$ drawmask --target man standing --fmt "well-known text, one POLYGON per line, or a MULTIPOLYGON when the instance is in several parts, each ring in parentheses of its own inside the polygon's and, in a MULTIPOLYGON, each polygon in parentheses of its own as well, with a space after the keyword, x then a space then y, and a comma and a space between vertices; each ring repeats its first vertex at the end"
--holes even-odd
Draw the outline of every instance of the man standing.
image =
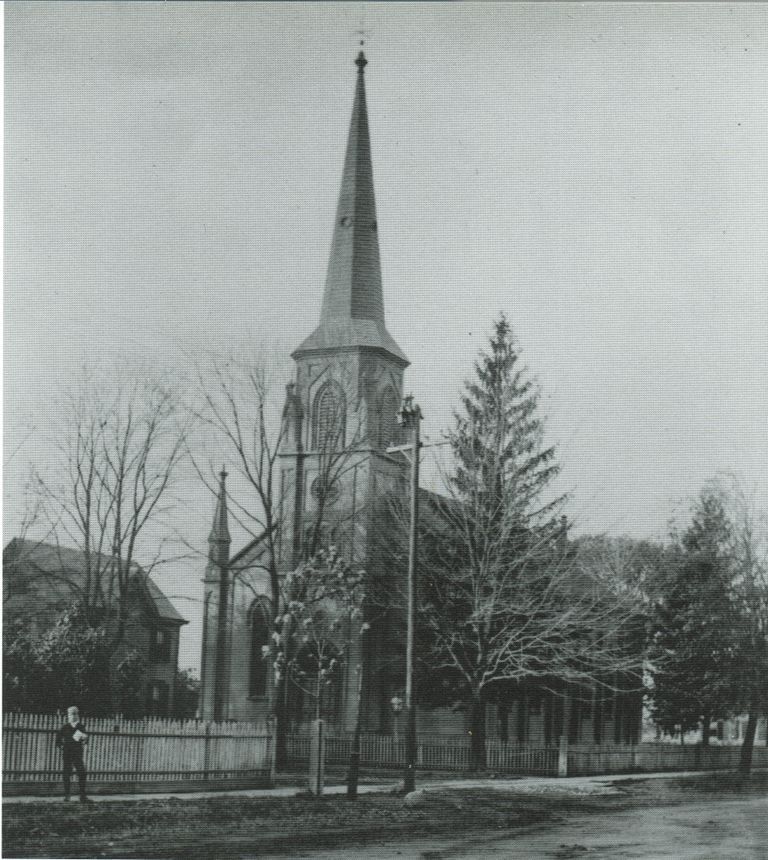
POLYGON ((85 792, 86 773, 83 758, 84 746, 88 740, 84 725, 80 722, 79 711, 77 707, 72 706, 67 709, 67 721, 58 731, 56 741, 57 746, 62 749, 63 763, 64 800, 69 802, 70 796, 71 774, 73 769, 77 771, 79 787, 80 803, 88 802, 85 792))

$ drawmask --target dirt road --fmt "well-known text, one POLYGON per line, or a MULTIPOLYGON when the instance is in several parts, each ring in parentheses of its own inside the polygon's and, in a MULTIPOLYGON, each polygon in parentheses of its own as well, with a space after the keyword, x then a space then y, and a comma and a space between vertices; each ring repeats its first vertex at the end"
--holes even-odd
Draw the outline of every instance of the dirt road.
POLYGON ((768 860, 768 797, 745 800, 711 801, 575 816, 559 824, 528 828, 503 835, 397 840, 369 844, 363 848, 297 852, 294 857, 310 857, 322 860, 361 860, 365 858, 421 858, 427 860, 484 860, 491 858, 517 858, 527 860, 562 860, 585 857, 595 860, 623 858, 644 858, 648 860, 760 860, 768 860))

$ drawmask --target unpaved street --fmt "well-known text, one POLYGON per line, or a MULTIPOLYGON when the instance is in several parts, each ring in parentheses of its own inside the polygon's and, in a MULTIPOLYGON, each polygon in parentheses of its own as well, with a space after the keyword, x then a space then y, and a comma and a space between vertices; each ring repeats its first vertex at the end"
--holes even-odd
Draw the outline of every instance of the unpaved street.
POLYGON ((768 797, 745 800, 709 801, 575 816, 560 824, 536 826, 505 835, 499 834, 441 839, 397 840, 369 844, 363 848, 297 852, 294 856, 320 858, 327 860, 361 860, 365 858, 405 858, 483 860, 490 858, 518 858, 528 860, 546 860, 587 857, 591 860, 607 860, 611 858, 644 858, 651 860, 749 860, 768 857, 768 797))

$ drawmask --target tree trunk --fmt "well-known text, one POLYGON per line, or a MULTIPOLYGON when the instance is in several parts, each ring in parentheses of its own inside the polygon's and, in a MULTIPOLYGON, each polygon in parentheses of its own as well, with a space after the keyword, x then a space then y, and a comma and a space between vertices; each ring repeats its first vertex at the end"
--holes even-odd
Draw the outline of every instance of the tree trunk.
POLYGON ((702 717, 701 734, 701 743, 703 747, 708 747, 710 739, 710 730, 711 718, 710 714, 706 713, 702 717))
POLYGON ((275 770, 284 770, 287 766, 287 713, 286 700, 287 686, 285 677, 283 675, 275 686, 274 691, 273 715, 275 719, 275 770))
POLYGON ((757 712, 755 708, 752 708, 749 713, 745 736, 742 744, 738 771, 742 774, 749 774, 751 770, 753 752, 757 723, 757 712))
POLYGON ((356 799, 358 790, 361 735, 362 709, 362 661, 361 659, 358 669, 357 699, 356 712, 356 719, 347 777, 347 795, 348 799, 356 799))
POLYGON ((473 699, 471 707, 470 729, 471 739, 471 762, 472 770, 483 770, 486 765, 486 733, 485 729, 486 713, 486 705, 482 692, 478 692, 473 699))

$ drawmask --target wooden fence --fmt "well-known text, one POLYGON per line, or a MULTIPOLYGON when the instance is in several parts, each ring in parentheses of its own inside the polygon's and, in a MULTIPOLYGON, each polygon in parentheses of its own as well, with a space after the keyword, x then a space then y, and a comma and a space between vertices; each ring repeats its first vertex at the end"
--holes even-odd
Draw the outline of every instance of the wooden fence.
MULTIPOLYGON (((272 778, 273 748, 272 734, 268 727, 251 723, 217 723, 155 719, 128 721, 118 717, 87 720, 88 743, 85 749, 85 761, 89 784, 103 784, 116 789, 160 790, 168 784, 191 783, 198 785, 230 784, 234 781, 252 784, 269 784, 272 778)), ((5 790, 59 782, 61 778, 61 752, 56 746, 56 733, 65 720, 60 715, 3 714, 3 786, 5 790)))
MULTIPOLYGON (((506 744, 493 739, 486 742, 487 769, 525 775, 558 775, 558 748, 506 744)), ((465 736, 448 736, 419 734, 417 748, 417 767, 422 770, 458 772, 472 770, 470 739, 465 736)), ((402 769, 405 765, 405 741, 401 738, 397 740, 390 736, 363 734, 360 743, 360 767, 383 769, 402 769)), ((352 748, 352 735, 325 735, 325 764, 342 766, 348 764, 352 748)), ((290 764, 301 765, 309 760, 310 737, 293 735, 288 737, 288 756, 290 764)))
MULTIPOLYGON (((499 774, 555 776, 561 775, 567 760, 567 775, 571 776, 619 773, 735 769, 739 763, 740 747, 734 746, 682 746, 662 743, 643 743, 635 745, 531 746, 506 743, 495 738, 486 741, 486 770, 499 774)), ((445 736, 419 734, 417 750, 417 767, 422 770, 465 772, 472 770, 470 740, 465 736, 445 736)), ((388 736, 362 735, 361 741, 360 767, 379 769, 402 769, 405 765, 405 742, 388 736)), ((326 765, 344 766, 348 764, 352 746, 352 735, 329 735, 325 737, 326 765)), ((292 735, 288 739, 288 757, 291 764, 298 766, 308 762, 310 737, 292 735)), ((753 764, 755 768, 768 767, 768 747, 754 747, 753 764)))
MULTIPOLYGON (((143 791, 190 788, 268 786, 273 780, 274 747, 271 727, 252 723, 214 723, 152 719, 129 722, 118 717, 87 721, 89 740, 85 756, 89 787, 109 791, 143 791)), ((740 746, 685 746, 663 743, 624 745, 553 747, 517 745, 490 739, 486 742, 487 770, 498 774, 556 776, 565 772, 571 776, 638 772, 733 769, 739 764, 740 746)), ((52 791, 61 778, 61 754, 55 743, 56 732, 63 722, 62 715, 7 714, 3 716, 3 791, 10 794, 52 791)), ((470 740, 467 736, 419 735, 417 767, 424 771, 468 772, 471 768, 470 740)), ((371 769, 402 769, 405 764, 405 740, 368 733, 361 738, 361 766, 371 769)), ((347 766, 352 748, 352 735, 326 735, 326 764, 347 766)), ((289 762, 296 766, 308 762, 310 738, 292 735, 288 739, 289 762)), ((768 747, 754 747, 753 767, 768 768, 768 747)))
MULTIPOLYGON (((573 746, 568 749, 568 776, 636 772, 692 771, 705 770, 723 770, 736 769, 739 763, 741 747, 728 745, 704 747, 698 744, 686 746, 667 743, 643 743, 632 746, 573 746)), ((753 750, 753 768, 768 768, 768 748, 756 745, 753 750)))

